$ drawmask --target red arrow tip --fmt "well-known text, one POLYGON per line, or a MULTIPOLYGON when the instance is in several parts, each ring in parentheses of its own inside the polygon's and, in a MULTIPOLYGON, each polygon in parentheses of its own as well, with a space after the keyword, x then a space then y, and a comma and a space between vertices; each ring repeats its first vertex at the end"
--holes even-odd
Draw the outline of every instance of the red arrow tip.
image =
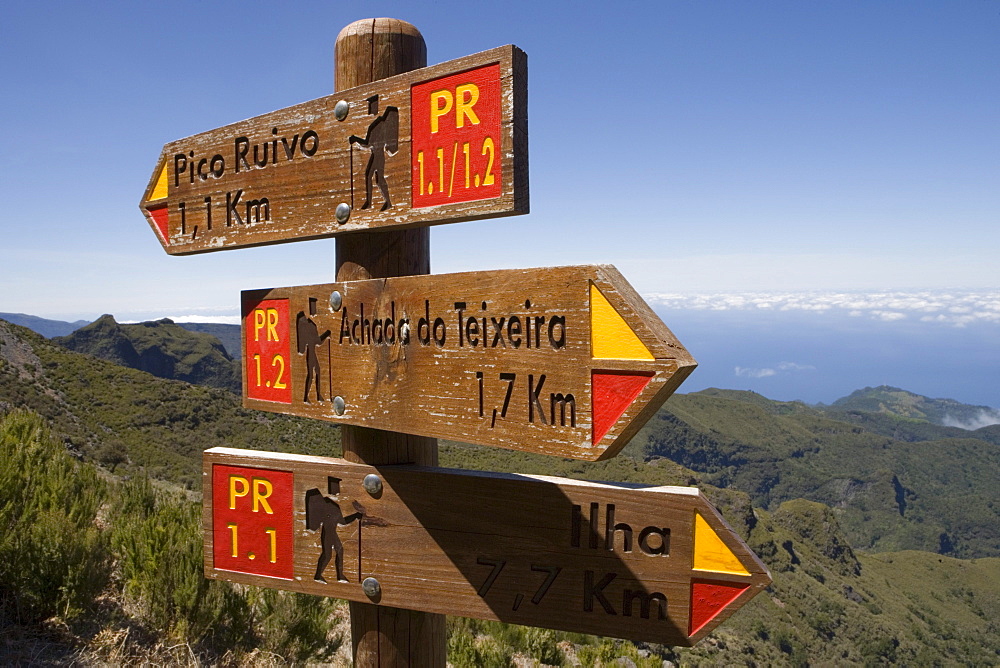
POLYGON ((155 208, 151 207, 147 209, 159 232, 164 245, 169 245, 168 224, 168 207, 164 205, 155 208))
POLYGON ((749 589, 749 585, 721 582, 714 582, 693 580, 691 586, 691 595, 689 625, 689 636, 694 634, 713 619, 745 591, 749 589))
POLYGON ((618 420, 625 411, 645 388, 653 377, 653 373, 625 372, 603 373, 594 371, 592 375, 593 419, 592 443, 597 444, 618 420))

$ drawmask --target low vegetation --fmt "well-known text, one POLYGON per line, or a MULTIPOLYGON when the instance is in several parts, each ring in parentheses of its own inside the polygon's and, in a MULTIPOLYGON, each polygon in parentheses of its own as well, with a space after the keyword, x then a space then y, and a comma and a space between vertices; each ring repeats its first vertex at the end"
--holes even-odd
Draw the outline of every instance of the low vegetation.
MULTIPOLYGON (((795 402, 774 402, 755 394, 715 390, 673 397, 619 458, 590 463, 442 442, 442 466, 655 484, 699 485, 771 569, 775 582, 694 649, 682 649, 464 619, 449 619, 449 660, 455 666, 568 665, 785 665, 821 664, 990 665, 1000 664, 1000 501, 995 482, 1000 428, 961 430, 887 410, 869 413, 854 406, 808 406, 795 402)), ((0 322, 0 527, 0 655, 10 663, 195 663, 247 665, 345 661, 346 608, 341 602, 207 580, 202 576, 201 450, 216 445, 328 455, 339 454, 339 430, 324 423, 245 411, 231 392, 164 379, 62 348, 29 331, 0 322), (39 651, 40 638, 59 650, 39 651), (37 643, 19 649, 18 637, 37 643)))
POLYGON ((3 627, 35 625, 54 617, 84 640, 127 632, 136 639, 129 652, 116 647, 105 659, 146 660, 157 646, 186 645, 200 660, 214 663, 225 657, 234 663, 261 651, 294 661, 325 660, 339 648, 342 638, 328 636, 336 626, 337 606, 330 599, 242 586, 203 578, 202 570, 201 506, 180 490, 156 485, 145 476, 122 481, 101 474, 95 466, 74 460, 50 434, 40 415, 18 409, 0 419, 0 518, 5 528, 0 545, 0 610, 4 611, 3 627))

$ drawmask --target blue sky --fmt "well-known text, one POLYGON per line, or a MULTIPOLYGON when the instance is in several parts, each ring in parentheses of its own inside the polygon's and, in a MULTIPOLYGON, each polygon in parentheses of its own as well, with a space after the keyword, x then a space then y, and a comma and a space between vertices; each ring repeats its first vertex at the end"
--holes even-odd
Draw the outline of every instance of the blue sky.
MULTIPOLYGON (((332 93, 333 40, 344 25, 369 16, 393 16, 414 23, 426 37, 430 64, 513 42, 528 53, 531 215, 433 228, 432 269, 436 272, 591 263, 615 264, 642 294, 688 299, 741 293, 880 294, 890 291, 966 290, 993 304, 1000 286, 996 255, 1000 244, 1000 5, 995 0, 755 2, 453 2, 260 2, 82 3, 41 1, 5 3, 0 12, 0 122, 8 135, 0 171, 3 241, 0 310, 71 320, 112 313, 122 320, 193 314, 216 320, 236 315, 240 289, 332 281, 333 239, 184 257, 166 256, 137 207, 163 143, 332 93)), ((731 310, 727 296, 715 304, 731 310)))
POLYGON ((989 0, 945 2, 812 2, 498 3, 385 3, 261 2, 86 3, 45 1, 6 3, 0 13, 0 119, 9 136, 0 172, 4 261, 0 269, 1 309, 65 318, 206 310, 235 312, 239 289, 330 281, 334 240, 180 258, 165 255, 136 207, 164 142, 332 93, 332 45, 339 28, 356 19, 379 14, 410 20, 423 32, 432 64, 511 42, 528 52, 532 213, 523 217, 436 227, 432 234, 434 272, 597 262, 615 264, 641 292, 801 289, 998 288, 995 251, 1000 245, 1000 4, 989 0))

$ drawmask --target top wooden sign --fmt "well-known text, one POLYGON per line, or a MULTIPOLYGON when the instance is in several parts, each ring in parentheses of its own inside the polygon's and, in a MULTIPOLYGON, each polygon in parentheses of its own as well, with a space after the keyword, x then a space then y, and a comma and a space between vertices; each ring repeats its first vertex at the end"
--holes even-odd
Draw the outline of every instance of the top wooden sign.
POLYGON ((511 45, 395 76, 166 144, 139 205, 167 253, 179 255, 334 236, 348 232, 418 226, 528 213, 526 54, 511 45))

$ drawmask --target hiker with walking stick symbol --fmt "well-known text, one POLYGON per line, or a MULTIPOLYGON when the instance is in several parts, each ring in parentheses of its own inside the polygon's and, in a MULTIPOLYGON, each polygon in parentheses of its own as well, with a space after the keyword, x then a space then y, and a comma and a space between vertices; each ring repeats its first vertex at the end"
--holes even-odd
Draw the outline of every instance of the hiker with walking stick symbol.
MULTIPOLYGON (((370 157, 365 171, 366 189, 366 198, 360 209, 366 209, 372 205, 373 183, 377 184, 384 201, 380 210, 384 211, 391 206, 388 183, 385 177, 385 169, 386 155, 393 156, 398 152, 399 116, 397 107, 390 106, 371 123, 364 138, 354 135, 350 136, 348 141, 351 146, 356 143, 370 151, 370 157)), ((368 113, 372 115, 378 114, 379 95, 368 98, 368 113)))
POLYGON ((348 582, 344 572, 344 552, 343 544, 337 533, 338 526, 347 525, 356 520, 359 520, 359 544, 361 522, 364 515, 364 509, 356 500, 351 503, 357 512, 345 516, 339 503, 340 487, 340 478, 328 477, 328 495, 323 495, 319 489, 315 488, 308 490, 305 495, 306 521, 306 528, 311 531, 321 530, 321 544, 322 550, 318 560, 314 578, 317 582, 328 583, 323 574, 333 556, 338 582, 348 582))

